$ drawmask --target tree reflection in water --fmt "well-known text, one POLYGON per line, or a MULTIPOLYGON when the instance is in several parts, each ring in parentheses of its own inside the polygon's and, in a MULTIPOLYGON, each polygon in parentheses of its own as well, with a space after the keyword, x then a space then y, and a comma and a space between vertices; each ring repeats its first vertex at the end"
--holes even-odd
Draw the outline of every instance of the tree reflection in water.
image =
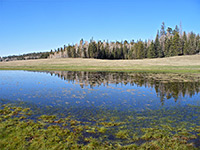
POLYGON ((160 98, 162 104, 164 104, 164 100, 167 99, 173 98, 176 102, 180 96, 185 97, 186 95, 191 97, 194 95, 199 93, 200 89, 200 81, 199 77, 195 78, 194 78, 190 76, 182 76, 178 74, 162 74, 134 73, 130 73, 122 72, 118 73, 106 72, 86 72, 82 71, 78 72, 74 71, 50 71, 45 73, 49 73, 53 76, 54 75, 59 77, 60 78, 69 82, 74 82, 79 83, 82 89, 84 86, 88 86, 91 88, 98 86, 107 86, 110 84, 117 84, 115 85, 122 84, 126 85, 128 84, 132 86, 136 85, 141 87, 142 86, 154 88, 157 94, 160 98))

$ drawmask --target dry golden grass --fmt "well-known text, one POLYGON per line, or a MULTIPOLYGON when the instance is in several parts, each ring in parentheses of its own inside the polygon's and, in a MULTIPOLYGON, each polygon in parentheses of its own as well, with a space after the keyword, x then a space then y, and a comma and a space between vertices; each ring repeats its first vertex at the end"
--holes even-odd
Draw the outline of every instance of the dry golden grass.
POLYGON ((179 56, 164 58, 149 59, 131 60, 107 60, 93 59, 71 58, 49 59, 27 60, 16 61, 4 62, 0 62, 0 68, 1 70, 5 69, 30 70, 81 70, 108 71, 133 71, 138 70, 145 71, 154 70, 155 72, 158 70, 182 70, 190 70, 191 72, 195 70, 198 72, 200 71, 200 55, 193 55, 189 56, 179 56))

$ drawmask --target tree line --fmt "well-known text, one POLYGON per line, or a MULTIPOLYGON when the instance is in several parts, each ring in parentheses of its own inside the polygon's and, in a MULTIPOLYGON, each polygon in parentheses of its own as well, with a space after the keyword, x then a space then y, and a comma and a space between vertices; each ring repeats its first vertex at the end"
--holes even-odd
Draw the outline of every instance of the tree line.
POLYGON ((0 56, 0 62, 3 61, 8 61, 21 60, 36 59, 44 59, 49 57, 50 53, 51 52, 41 52, 35 53, 36 52, 32 53, 31 53, 19 55, 14 55, 2 57, 2 59, 0 56))
POLYGON ((166 28, 164 21, 161 26, 161 29, 157 31, 157 34, 155 40, 144 40, 146 41, 139 40, 135 42, 134 40, 128 42, 127 40, 119 42, 119 41, 114 42, 102 41, 95 41, 92 39, 88 42, 81 39, 79 44, 64 46, 50 52, 50 58, 59 58, 63 57, 76 58, 86 58, 109 59, 133 59, 154 58, 158 58, 174 56, 187 55, 191 55, 200 53, 200 38, 199 34, 195 34, 194 32, 182 32, 182 28, 180 23, 180 26, 176 25, 174 29, 170 27, 166 28))

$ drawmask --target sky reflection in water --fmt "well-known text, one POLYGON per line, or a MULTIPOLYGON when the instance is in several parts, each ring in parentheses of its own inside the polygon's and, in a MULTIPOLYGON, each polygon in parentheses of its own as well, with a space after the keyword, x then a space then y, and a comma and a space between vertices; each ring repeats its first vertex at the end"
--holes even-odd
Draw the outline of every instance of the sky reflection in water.
POLYGON ((65 71, 39 72, 17 71, 0 71, 0 98, 3 99, 13 100, 29 102, 41 105, 69 107, 71 106, 80 107, 101 106, 110 109, 118 108, 121 110, 132 110, 139 111, 147 109, 159 109, 163 107, 184 106, 188 104, 195 105, 199 105, 199 96, 200 98, 199 89, 200 85, 199 82, 163 82, 146 78, 144 74, 135 74, 131 75, 127 73, 109 73, 101 72, 97 73, 87 72, 71 72, 65 71))

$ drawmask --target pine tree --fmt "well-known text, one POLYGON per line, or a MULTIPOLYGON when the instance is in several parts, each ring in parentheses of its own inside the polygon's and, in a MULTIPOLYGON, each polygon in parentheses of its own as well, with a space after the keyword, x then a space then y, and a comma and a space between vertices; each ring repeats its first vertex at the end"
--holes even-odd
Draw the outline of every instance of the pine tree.
POLYGON ((196 50, 195 37, 197 36, 192 32, 191 31, 188 41, 189 55, 195 54, 196 50))
POLYGON ((145 41, 144 44, 144 58, 147 58, 148 46, 147 41, 145 41))
POLYGON ((60 48, 58 48, 57 51, 58 54, 60 52, 60 48))
POLYGON ((129 51, 128 55, 128 59, 134 59, 133 55, 134 47, 133 45, 129 51))
POLYGON ((165 28, 165 24, 166 23, 162 22, 160 33, 161 36, 165 36, 166 34, 165 28))
POLYGON ((172 56, 176 56, 181 54, 181 50, 180 39, 179 34, 180 33, 176 32, 173 38, 172 44, 172 48, 170 54, 172 56))
POLYGON ((168 38, 166 38, 165 41, 165 48, 164 53, 165 57, 167 57, 171 56, 170 53, 170 48, 172 45, 172 37, 168 38))
POLYGON ((89 45, 88 50, 88 54, 89 58, 93 58, 93 51, 92 42, 90 42, 89 45))
POLYGON ((163 57, 163 53, 160 45, 159 38, 159 31, 158 31, 156 36, 155 43, 155 49, 156 49, 155 53, 155 57, 163 57))
POLYGON ((123 44, 123 49, 124 59, 128 59, 128 50, 127 46, 128 42, 125 40, 123 44))
POLYGON ((200 35, 198 34, 196 38, 197 43, 196 52, 196 53, 200 53, 200 35))
POLYGON ((158 57, 161 57, 159 58, 164 57, 165 43, 166 32, 165 29, 165 24, 166 23, 162 22, 160 33, 160 49, 161 49, 158 54, 158 57))
POLYGON ((67 48, 67 53, 68 57, 73 57, 71 55, 70 46, 69 44, 67 48))
POLYGON ((156 55, 155 52, 156 51, 155 46, 153 40, 152 41, 148 49, 147 56, 147 58, 155 58, 156 55))
POLYGON ((85 57, 84 52, 83 46, 84 40, 82 38, 79 43, 78 49, 78 53, 81 58, 84 58, 85 57))
POLYGON ((101 44, 100 49, 99 58, 101 59, 105 59, 106 58, 105 55, 105 50, 103 44, 101 44))
POLYGON ((97 53, 97 45, 95 41, 92 43, 93 53, 93 58, 97 58, 98 54, 97 53))
POLYGON ((50 54, 54 54, 53 50, 51 48, 50 54))
POLYGON ((184 55, 188 55, 188 43, 187 39, 186 32, 183 32, 183 38, 182 36, 183 42, 183 53, 184 55))
POLYGON ((189 44, 187 40, 184 44, 183 53, 185 55, 189 55, 189 44))
POLYGON ((170 38, 172 34, 172 28, 168 27, 167 32, 167 37, 170 38))
POLYGON ((97 58, 100 59, 100 55, 101 49, 100 50, 101 45, 101 41, 98 41, 97 46, 97 58))
POLYGON ((105 51, 105 55, 106 59, 110 59, 109 44, 110 43, 106 42, 105 51))
POLYGON ((73 47, 72 45, 70 49, 71 53, 71 57, 73 58, 76 58, 76 53, 74 45, 73 47))
POLYGON ((175 28, 172 33, 174 35, 177 33, 179 33, 179 29, 177 25, 176 24, 175 28))
POLYGON ((137 58, 139 59, 143 59, 144 57, 144 45, 142 41, 139 41, 137 44, 137 58))
POLYGON ((65 52, 67 48, 65 44, 64 46, 64 50, 65 52))

